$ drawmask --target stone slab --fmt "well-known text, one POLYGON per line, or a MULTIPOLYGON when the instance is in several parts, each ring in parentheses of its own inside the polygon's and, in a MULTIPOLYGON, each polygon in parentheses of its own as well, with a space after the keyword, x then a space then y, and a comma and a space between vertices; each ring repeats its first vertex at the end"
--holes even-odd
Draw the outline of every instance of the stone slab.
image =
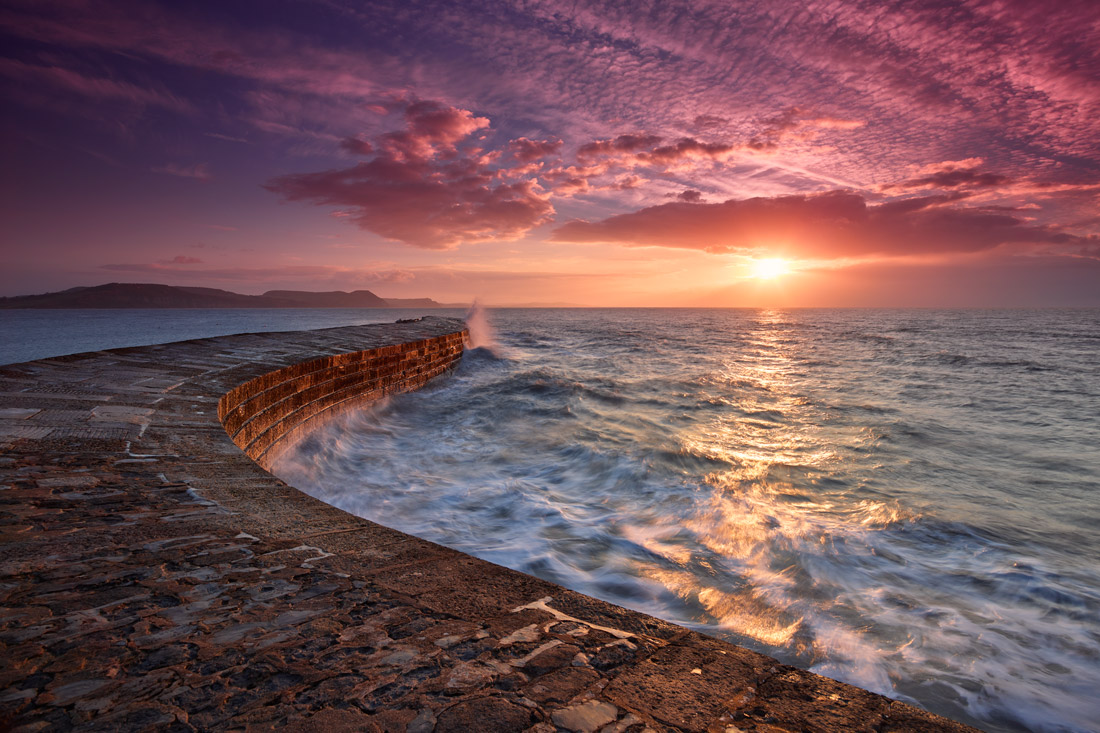
POLYGON ((4 408, 0 410, 0 419, 5 420, 15 420, 24 419, 40 412, 38 408, 4 408))

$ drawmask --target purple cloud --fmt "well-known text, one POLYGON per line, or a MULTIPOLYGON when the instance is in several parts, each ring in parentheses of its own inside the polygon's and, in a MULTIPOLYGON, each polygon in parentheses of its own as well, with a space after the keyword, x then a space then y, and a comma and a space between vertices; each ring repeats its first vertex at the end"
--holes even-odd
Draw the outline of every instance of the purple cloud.
POLYGON ((362 227, 383 237, 427 249, 447 249, 462 243, 518 238, 533 228, 549 221, 555 210, 534 180, 501 181, 503 169, 495 164, 499 155, 488 153, 477 147, 458 148, 474 133, 489 126, 489 120, 468 111, 428 101, 409 102, 404 111, 405 129, 378 135, 373 146, 378 152, 372 159, 350 168, 281 176, 265 186, 290 200, 345 207, 342 213, 362 227))
POLYGON ((860 193, 833 191, 818 194, 732 200, 714 204, 678 202, 658 205, 595 222, 573 220, 555 230, 551 239, 561 242, 611 242, 635 246, 656 246, 720 252, 751 252, 816 259, 873 256, 902 256, 983 252, 1003 245, 1048 246, 1084 245, 1097 240, 1068 233, 1053 227, 1038 226, 1010 214, 954 205, 959 196, 929 196, 870 205, 860 193))
POLYGON ((510 141, 509 146, 515 159, 522 163, 529 163, 547 157, 559 154, 564 141, 557 139, 536 141, 523 137, 510 141))

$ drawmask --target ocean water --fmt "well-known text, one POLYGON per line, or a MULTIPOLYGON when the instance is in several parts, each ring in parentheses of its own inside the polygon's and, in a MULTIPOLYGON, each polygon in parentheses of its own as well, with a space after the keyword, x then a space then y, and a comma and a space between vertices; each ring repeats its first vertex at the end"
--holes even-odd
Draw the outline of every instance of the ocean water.
POLYGON ((598 597, 728 639, 799 666, 910 702, 990 731, 1096 731, 1100 720, 1100 311, 770 310, 494 310, 456 371, 417 393, 396 396, 324 425, 284 456, 274 471, 297 487, 357 514, 598 597))
POLYGON ((462 310, 386 309, 346 309, 0 309, 0 365, 88 351, 152 344, 241 333, 300 330, 377 323, 391 323, 397 319, 431 314, 461 317, 466 313, 462 310))

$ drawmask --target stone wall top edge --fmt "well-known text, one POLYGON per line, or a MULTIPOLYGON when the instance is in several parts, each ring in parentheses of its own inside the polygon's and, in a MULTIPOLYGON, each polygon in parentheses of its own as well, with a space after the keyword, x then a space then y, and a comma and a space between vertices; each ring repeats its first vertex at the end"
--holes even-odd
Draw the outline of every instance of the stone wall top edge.
POLYGON ((457 318, 429 315, 409 322, 374 323, 301 330, 246 332, 144 345, 127 346, 46 357, 30 361, 0 364, 0 371, 12 370, 17 371, 36 365, 55 364, 60 365, 115 357, 121 360, 154 358, 158 362, 187 355, 206 358, 218 355, 219 350, 244 348, 257 349, 264 355, 267 363, 276 366, 287 366, 309 358, 321 358, 348 352, 361 351, 442 336, 465 333, 465 322, 457 318), (349 340, 358 336, 382 340, 365 344, 357 349, 349 340))
POLYGON ((410 361, 413 352, 440 350, 452 336, 464 339, 465 331, 459 330, 397 343, 380 345, 358 351, 338 353, 284 365, 277 363, 258 369, 259 373, 249 379, 235 370, 233 374, 244 380, 225 392, 219 401, 219 417, 224 418, 234 411, 245 409, 247 419, 267 408, 268 395, 290 383, 303 382, 314 376, 318 384, 361 372, 376 362, 380 365, 397 365, 401 360, 410 361))

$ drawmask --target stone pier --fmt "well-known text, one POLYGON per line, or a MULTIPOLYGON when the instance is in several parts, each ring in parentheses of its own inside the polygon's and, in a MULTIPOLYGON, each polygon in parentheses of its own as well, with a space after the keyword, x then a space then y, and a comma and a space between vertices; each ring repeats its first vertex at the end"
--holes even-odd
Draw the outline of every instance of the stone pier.
POLYGON ((415 322, 283 333, 249 334, 81 354, 0 368, 0 730, 234 730, 455 732, 460 731, 762 731, 963 731, 972 729, 904 704, 779 663, 773 659, 349 515, 291 488, 262 467, 320 420, 388 393, 413 389, 444 375, 461 355, 465 326, 457 320, 426 318, 415 322))

